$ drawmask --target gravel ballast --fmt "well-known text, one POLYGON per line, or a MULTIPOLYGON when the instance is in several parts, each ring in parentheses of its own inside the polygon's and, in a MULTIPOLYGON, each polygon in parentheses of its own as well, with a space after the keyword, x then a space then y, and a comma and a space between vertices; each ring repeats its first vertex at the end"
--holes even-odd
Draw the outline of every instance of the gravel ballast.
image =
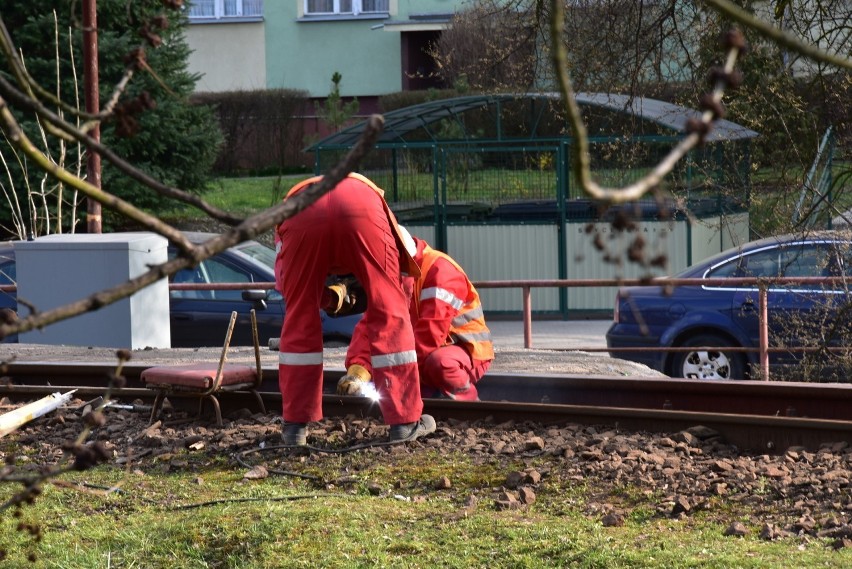
MULTIPOLYGON (((681 432, 657 434, 622 431, 612 425, 546 425, 523 422, 466 422, 453 419, 439 422, 436 434, 401 446, 373 446, 351 454, 361 460, 389 461, 415 453, 463 454, 474 464, 496 464, 505 471, 505 483, 498 489, 459 489, 449 475, 423 482, 426 492, 451 490, 468 502, 474 496, 477 507, 528 508, 549 486, 582 485, 587 489, 584 511, 607 526, 620 526, 634 507, 651 507, 659 517, 687 518, 697 512, 717 513, 729 536, 752 534, 768 540, 791 537, 826 537, 837 547, 852 545, 852 495, 850 485, 852 452, 846 442, 827 441, 818 449, 790 448, 773 455, 740 450, 700 424, 681 432), (625 486, 644 498, 638 503, 615 498, 625 486)), ((220 429, 207 417, 200 420, 167 406, 160 420, 150 425, 145 407, 128 408, 108 407, 103 410, 105 422, 88 437, 104 446, 112 463, 144 474, 195 469, 213 457, 227 456, 250 477, 253 469, 236 459, 248 449, 280 445, 280 419, 276 413, 254 414, 246 408, 228 416, 220 429)), ((31 466, 57 461, 63 444, 76 438, 84 427, 84 415, 92 410, 86 401, 74 400, 67 406, 27 424, 2 440, 2 457, 25 456, 31 466)), ((659 376, 642 366, 588 353, 499 349, 493 370, 504 372, 580 373, 659 376)), ((309 445, 337 448, 387 440, 387 427, 373 417, 329 418, 309 426, 309 445)), ((30 346, 2 347, 3 358, 24 361, 109 361, 114 349, 30 346)), ((220 349, 142 350, 133 353, 133 362, 172 363, 216 359, 220 349)), ((300 463, 328 471, 338 461, 319 451, 302 456, 300 463)), ((341 367, 346 348, 328 348, 325 363, 330 367, 341 367)), ((252 348, 231 348, 229 361, 254 361, 252 348)), ((263 350, 264 366, 277 361, 277 353, 263 350)), ((345 486, 343 471, 323 483, 345 486)), ((376 486, 370 492, 387 493, 392 489, 376 486)), ((273 467, 257 464, 261 472, 275 472, 273 467)), ((3 413, 15 407, 7 401, 2 401, 3 413)), ((256 462, 275 460, 269 456, 258 456, 256 462)))

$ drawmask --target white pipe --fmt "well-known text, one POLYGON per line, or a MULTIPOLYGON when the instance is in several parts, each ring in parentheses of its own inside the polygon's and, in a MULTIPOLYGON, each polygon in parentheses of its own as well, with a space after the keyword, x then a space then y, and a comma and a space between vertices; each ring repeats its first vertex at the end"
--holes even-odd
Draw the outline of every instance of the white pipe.
POLYGON ((47 396, 41 399, 4 414, 0 416, 0 438, 14 431, 19 427, 58 408, 69 401, 76 390, 73 390, 64 394, 58 392, 47 396))

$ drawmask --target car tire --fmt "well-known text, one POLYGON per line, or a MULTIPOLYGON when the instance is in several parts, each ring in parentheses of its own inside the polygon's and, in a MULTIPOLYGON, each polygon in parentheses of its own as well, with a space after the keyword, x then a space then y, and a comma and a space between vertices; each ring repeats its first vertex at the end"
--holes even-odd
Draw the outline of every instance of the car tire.
POLYGON ((674 353, 671 377, 681 377, 689 379, 705 380, 720 380, 745 379, 745 358, 743 353, 723 349, 727 347, 732 347, 732 343, 728 340, 713 334, 702 334, 685 341, 682 347, 708 347, 717 348, 711 350, 699 349, 674 353))

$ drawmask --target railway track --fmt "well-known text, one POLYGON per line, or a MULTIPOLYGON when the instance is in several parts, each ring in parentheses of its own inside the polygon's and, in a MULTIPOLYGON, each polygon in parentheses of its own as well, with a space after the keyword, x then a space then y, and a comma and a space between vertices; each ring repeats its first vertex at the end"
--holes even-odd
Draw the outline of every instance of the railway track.
MULTIPOLYGON (((699 424, 716 430, 729 442, 741 448, 771 453, 781 452, 794 445, 816 450, 822 443, 845 441, 852 444, 852 385, 755 382, 713 382, 652 378, 590 377, 559 375, 493 373, 480 386, 481 402, 462 402, 440 399, 426 399, 425 410, 439 420, 454 419, 472 420, 489 418, 496 422, 512 421, 551 424, 570 423, 613 426, 621 429, 655 432, 676 432, 699 424)), ((113 363, 46 362, 9 363, 6 375, 10 382, 0 387, 0 396, 15 401, 32 400, 54 392, 76 389, 76 396, 85 399, 103 394, 110 374, 116 369, 113 363)), ((374 403, 362 398, 336 396, 333 391, 343 369, 327 369, 325 375, 323 411, 328 417, 354 414, 377 416, 378 410, 374 403)), ((144 387, 138 377, 148 364, 125 365, 122 372, 127 380, 126 386, 113 392, 113 398, 123 402, 153 399, 154 392, 144 387)), ((277 385, 277 368, 266 367, 260 392, 268 410, 281 409, 281 398, 277 385)), ((250 393, 234 392, 220 396, 223 412, 244 407, 253 408, 254 400, 250 393)), ((197 397, 171 396, 172 405, 197 405, 197 397)))

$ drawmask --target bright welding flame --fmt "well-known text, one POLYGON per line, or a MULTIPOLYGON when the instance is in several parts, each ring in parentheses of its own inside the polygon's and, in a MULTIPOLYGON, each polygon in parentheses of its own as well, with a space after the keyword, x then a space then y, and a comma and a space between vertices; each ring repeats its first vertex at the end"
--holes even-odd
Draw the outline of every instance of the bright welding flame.
POLYGON ((378 402, 380 398, 380 395, 373 382, 363 382, 361 386, 359 394, 363 397, 365 397, 375 402, 378 402))

